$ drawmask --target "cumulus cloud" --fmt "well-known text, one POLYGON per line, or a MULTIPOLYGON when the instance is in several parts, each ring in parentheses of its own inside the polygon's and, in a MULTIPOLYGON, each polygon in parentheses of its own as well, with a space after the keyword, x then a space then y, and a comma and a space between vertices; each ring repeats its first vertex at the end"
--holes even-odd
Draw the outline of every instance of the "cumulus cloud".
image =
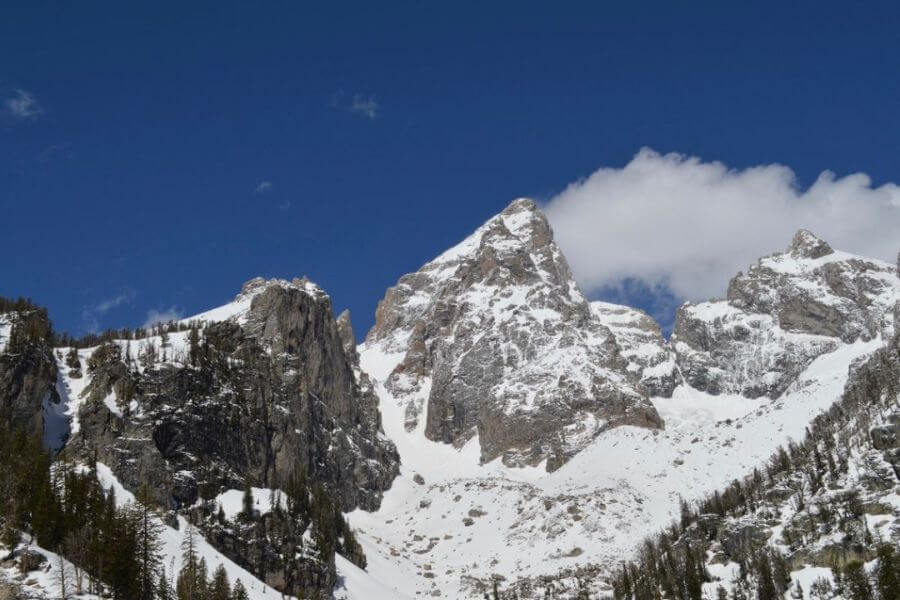
POLYGON ((893 262, 900 247, 900 187, 891 182, 874 188, 868 175, 860 173, 839 177, 825 170, 808 189, 800 189, 792 170, 777 163, 734 171, 723 164, 677 154, 661 154, 644 148, 624 168, 601 168, 588 177, 572 184, 546 204, 545 211, 576 278, 587 293, 594 294, 637 281, 651 288, 664 286, 681 298, 696 300, 723 296, 729 279, 761 256, 785 249, 797 228, 809 229, 838 249, 893 262))
POLYGON ((100 321, 104 315, 115 308, 132 301, 136 295, 133 289, 127 288, 117 295, 106 298, 95 304, 85 307, 82 311, 82 318, 88 330, 95 333, 100 328, 100 321))
POLYGON ((43 113, 43 109, 38 103, 34 96, 29 92, 20 88, 12 89, 10 94, 2 100, 5 113, 14 119, 21 120, 34 119, 43 113))
POLYGON ((167 309, 152 309, 148 311, 146 319, 143 326, 146 328, 150 327, 159 323, 166 323, 173 321, 180 320, 183 316, 183 311, 173 306, 172 306, 167 309))
POLYGON ((273 186, 272 182, 267 180, 259 183, 255 188, 255 193, 260 194, 265 193, 271 190, 273 186))

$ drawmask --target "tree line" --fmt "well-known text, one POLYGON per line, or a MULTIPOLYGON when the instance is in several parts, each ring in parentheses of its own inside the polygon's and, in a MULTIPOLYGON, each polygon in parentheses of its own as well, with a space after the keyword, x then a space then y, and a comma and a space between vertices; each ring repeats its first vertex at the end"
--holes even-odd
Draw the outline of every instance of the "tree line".
POLYGON ((33 543, 58 555, 60 559, 54 565, 58 596, 63 599, 85 593, 121 600, 247 600, 247 590, 239 579, 232 586, 221 564, 209 577, 205 559, 199 555, 197 540, 192 524, 187 526, 182 543, 182 567, 174 582, 166 574, 161 536, 164 527, 146 490, 139 490, 135 501, 118 508, 114 489, 104 490, 97 478, 95 468, 74 466, 64 454, 53 459, 39 436, 28 435, 24 430, 0 425, 0 543, 6 549, 5 560, 17 559, 22 570, 28 570, 33 559, 26 545, 33 543))
POLYGON ((13 299, 0 296, 0 315, 14 313, 16 318, 11 319, 12 328, 8 350, 16 351, 20 344, 30 341, 44 341, 53 347, 87 348, 97 346, 115 340, 138 340, 156 336, 164 337, 171 333, 187 331, 199 327, 201 323, 194 321, 189 322, 175 321, 163 322, 148 326, 133 328, 111 328, 99 333, 92 332, 79 336, 74 336, 66 332, 56 332, 53 328, 46 309, 25 296, 13 299))

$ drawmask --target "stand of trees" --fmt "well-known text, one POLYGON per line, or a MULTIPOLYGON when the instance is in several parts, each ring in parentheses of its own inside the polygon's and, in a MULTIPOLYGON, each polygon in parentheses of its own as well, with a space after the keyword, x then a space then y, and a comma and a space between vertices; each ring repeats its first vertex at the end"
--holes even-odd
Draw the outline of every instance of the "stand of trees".
POLYGON ((0 426, 0 542, 7 549, 3 559, 19 558, 27 561, 23 546, 32 542, 59 555, 61 559, 55 565, 59 597, 63 598, 82 593, 96 594, 119 600, 247 600, 247 592, 240 580, 232 587, 221 564, 209 578, 205 560, 199 557, 193 529, 190 525, 185 533, 183 565, 175 586, 168 580, 163 564, 161 534, 163 526, 145 491, 139 490, 136 502, 117 508, 114 490, 105 491, 99 484, 94 469, 77 469, 62 455, 53 460, 39 437, 27 435, 23 430, 0 426))

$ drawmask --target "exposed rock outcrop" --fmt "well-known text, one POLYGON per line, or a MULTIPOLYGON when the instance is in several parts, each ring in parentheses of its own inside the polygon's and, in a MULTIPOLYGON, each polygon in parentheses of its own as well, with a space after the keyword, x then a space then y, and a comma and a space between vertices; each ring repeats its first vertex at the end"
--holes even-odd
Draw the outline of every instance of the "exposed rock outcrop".
POLYGON ((403 276, 378 305, 375 325, 366 339, 365 352, 401 356, 384 384, 391 395, 406 407, 406 428, 423 427, 426 438, 460 446, 477 435, 483 463, 501 457, 507 465, 535 465, 546 460, 548 470, 559 466, 606 428, 627 424, 657 428, 663 425, 610 331, 599 322, 573 280, 567 262, 554 242, 550 225, 531 200, 516 200, 465 240, 413 273, 403 276))
POLYGON ((837 251, 808 231, 800 229, 785 252, 760 259, 746 274, 740 273, 730 281, 726 300, 683 305, 678 311, 671 341, 677 356, 677 363, 687 383, 698 389, 712 393, 736 393, 751 397, 778 397, 814 359, 844 344, 890 337, 894 331, 896 298, 900 295, 900 279, 894 265, 837 251))
POLYGON ((398 470, 398 457, 392 444, 383 437, 376 399, 367 380, 360 381, 354 371, 355 358, 346 351, 327 296, 315 285, 299 279, 293 282, 255 280, 245 287, 238 301, 252 294, 248 308, 226 321, 208 324, 203 330, 201 343, 193 353, 187 347, 187 332, 172 336, 170 343, 191 354, 189 364, 169 362, 138 370, 129 364, 119 342, 99 347, 88 364, 91 380, 84 392, 86 399, 79 416, 80 432, 72 446, 108 464, 125 485, 134 489, 143 482, 151 484, 161 499, 178 507, 193 503, 198 496, 208 498, 227 488, 242 488, 246 480, 260 486, 277 487, 298 471, 334 490, 345 510, 361 507, 374 509, 398 470))
POLYGON ((628 361, 628 370, 636 375, 651 396, 669 397, 678 383, 675 354, 663 336, 660 326, 654 319, 642 311, 634 308, 605 302, 591 302, 591 310, 600 323, 611 331, 623 355, 628 361))
POLYGON ((50 332, 50 325, 45 310, 36 308, 27 311, 0 313, 0 327, 6 334, 0 338, 0 422, 12 427, 20 427, 30 433, 43 435, 46 418, 45 410, 51 405, 57 405, 60 399, 56 387, 58 371, 49 342, 44 336, 26 334, 23 330, 27 328, 50 332), (18 327, 21 333, 17 335, 12 331, 18 327), (13 336, 19 340, 13 343, 13 336))

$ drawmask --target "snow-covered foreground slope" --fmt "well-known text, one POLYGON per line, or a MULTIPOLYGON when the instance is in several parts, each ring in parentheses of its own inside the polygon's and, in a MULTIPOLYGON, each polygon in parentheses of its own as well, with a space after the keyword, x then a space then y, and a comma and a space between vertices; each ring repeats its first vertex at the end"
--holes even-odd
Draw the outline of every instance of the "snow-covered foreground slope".
POLYGON ((654 398, 654 404, 666 423, 665 431, 624 426, 607 432, 555 472, 548 474, 540 468, 510 470, 497 461, 480 466, 476 438, 460 450, 425 439, 421 425, 411 432, 404 429, 401 410, 380 383, 401 356, 384 355, 365 347, 361 349, 362 366, 377 382, 386 434, 397 444, 403 466, 378 513, 356 511, 348 515, 367 553, 369 578, 393 591, 382 598, 413 597, 430 594, 453 598, 476 596, 478 585, 496 575, 508 581, 536 577, 588 565, 598 565, 601 572, 628 557, 643 537, 656 531, 678 515, 678 497, 695 498, 720 487, 754 469, 788 438, 800 439, 809 421, 839 398, 851 363, 881 347, 881 339, 849 344, 816 359, 777 401, 724 395, 712 396, 681 385, 670 398, 654 398))
MULTIPOLYGON (((221 564, 224 568, 232 584, 239 580, 244 584, 251 600, 260 600, 281 598, 282 596, 278 591, 264 584, 247 571, 230 560, 214 548, 196 532, 196 553, 200 559, 205 559, 211 573, 221 564)), ((187 521, 179 515, 178 519, 179 529, 164 525, 161 536, 163 563, 167 575, 172 581, 181 569, 182 543, 187 525, 187 521)), ((134 495, 121 484, 106 465, 97 462, 97 476, 104 488, 115 490, 116 504, 121 507, 134 501, 134 495)))
MULTIPOLYGON (((46 565, 40 569, 28 573, 21 579, 16 568, 0 568, 0 583, 5 579, 20 582, 30 594, 48 598, 60 597, 60 569, 65 569, 70 595, 74 587, 73 578, 74 569, 69 561, 59 559, 59 555, 31 544, 18 549, 20 553, 26 549, 42 555, 47 559, 46 565)), ((243 583, 251 600, 271 600, 288 598, 274 589, 267 586, 250 573, 227 558, 210 545, 199 533, 195 532, 196 551, 198 558, 206 561, 209 571, 213 572, 219 565, 223 566, 232 585, 239 580, 243 583)), ((181 567, 182 545, 188 521, 179 516, 177 529, 161 522, 161 563, 167 578, 173 583, 181 567)), ((114 489, 117 506, 121 508, 135 501, 135 496, 117 480, 109 467, 97 462, 97 477, 104 489, 114 489)), ((77 597, 87 600, 91 600, 99 596, 84 594, 77 597)))

